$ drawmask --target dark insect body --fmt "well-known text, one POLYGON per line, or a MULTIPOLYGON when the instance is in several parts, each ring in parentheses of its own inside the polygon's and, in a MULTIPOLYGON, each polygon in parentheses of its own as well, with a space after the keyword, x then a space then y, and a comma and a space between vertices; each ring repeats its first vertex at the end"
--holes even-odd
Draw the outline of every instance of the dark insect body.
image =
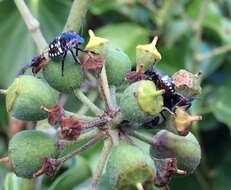
POLYGON ((42 67, 46 62, 46 59, 44 55, 42 54, 37 56, 36 56, 32 58, 31 62, 29 64, 25 64, 18 73, 18 75, 21 75, 25 73, 28 68, 32 67, 32 72, 34 75, 38 73, 42 67))
POLYGON ((62 56, 62 75, 63 77, 64 66, 64 62, 68 51, 70 51, 76 63, 80 63, 80 62, 78 58, 78 51, 81 51, 86 52, 78 47, 78 46, 84 43, 84 38, 79 35, 76 32, 72 31, 68 31, 70 32, 66 32, 62 33, 55 38, 54 40, 49 43, 48 54, 49 58, 52 59, 62 56), (75 53, 74 55, 73 49, 75 49, 75 53))
POLYGON ((146 75, 146 79, 154 82, 158 89, 162 89, 165 90, 164 95, 163 93, 164 102, 164 106, 168 108, 171 111, 175 112, 176 108, 179 106, 186 106, 187 108, 191 107, 191 99, 177 92, 176 91, 175 86, 172 80, 169 76, 165 75, 166 76, 162 76, 159 74, 157 72, 148 70, 144 74, 146 75))
MULTIPOLYGON (((62 75, 63 77, 64 67, 64 62, 68 51, 70 51, 75 61, 75 62, 80 64, 80 62, 78 58, 78 53, 79 51, 86 52, 88 52, 80 48, 78 46, 84 43, 84 38, 77 34, 77 33, 73 31, 69 31, 60 34, 53 40, 49 43, 48 52, 48 57, 52 60, 56 59, 54 58, 62 57, 62 62, 61 60, 62 68, 62 75), (73 48, 75 50, 75 54, 73 50, 73 48)), ((30 63, 23 66, 23 67, 18 74, 19 75, 24 74, 27 69, 31 67, 32 67, 32 72, 35 74, 40 70, 47 60, 46 59, 44 55, 44 53, 41 53, 43 54, 34 57, 30 63)))

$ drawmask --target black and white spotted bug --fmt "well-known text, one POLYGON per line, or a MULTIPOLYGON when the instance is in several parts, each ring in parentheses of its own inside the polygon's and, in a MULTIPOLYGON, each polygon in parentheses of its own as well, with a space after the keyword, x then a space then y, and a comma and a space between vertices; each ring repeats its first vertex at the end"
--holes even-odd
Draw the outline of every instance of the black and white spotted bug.
POLYGON ((158 89, 164 90, 163 99, 164 97, 164 107, 165 107, 174 112, 175 112, 176 107, 181 106, 186 106, 188 109, 191 105, 191 103, 192 99, 185 96, 177 92, 176 91, 175 85, 172 80, 168 75, 162 76, 158 73, 152 70, 149 70, 144 73, 146 75, 145 79, 153 81, 158 89))
POLYGON ((52 59, 62 56, 62 63, 61 61, 62 67, 62 75, 63 77, 64 67, 64 62, 68 51, 70 51, 76 63, 80 63, 79 59, 78 58, 78 51, 83 51, 84 53, 84 50, 83 50, 78 47, 79 45, 84 43, 84 38, 77 34, 77 33, 73 31, 70 31, 62 33, 56 37, 55 38, 54 40, 49 43, 48 54, 49 58, 52 59), (75 53, 74 54, 73 49, 75 49, 75 53))
MULTIPOLYGON (((49 43, 48 52, 48 57, 52 60, 53 60, 58 57, 62 57, 62 62, 61 60, 62 68, 62 77, 64 74, 64 62, 68 51, 70 51, 76 63, 80 63, 79 59, 78 58, 78 51, 86 52, 88 52, 78 47, 79 45, 84 43, 84 38, 77 34, 77 33, 73 31, 69 31, 60 34, 53 40, 49 43), (73 49, 75 49, 75 53, 74 54, 73 49)), ((21 75, 25 73, 28 68, 32 67, 32 71, 34 75, 35 74, 43 67, 43 62, 44 64, 47 60, 44 55, 45 50, 43 53, 37 56, 33 57, 33 58, 30 63, 24 65, 18 73, 18 75, 21 75)))

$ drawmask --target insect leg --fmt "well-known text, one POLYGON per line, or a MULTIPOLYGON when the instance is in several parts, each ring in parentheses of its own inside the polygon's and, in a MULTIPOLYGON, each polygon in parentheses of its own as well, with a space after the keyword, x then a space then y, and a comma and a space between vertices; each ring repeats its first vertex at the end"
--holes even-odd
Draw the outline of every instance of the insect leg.
POLYGON ((71 50, 73 49, 68 50, 70 51, 76 63, 82 64, 80 62, 80 61, 77 56, 75 56, 73 51, 71 50))
POLYGON ((67 52, 65 50, 62 60, 62 76, 64 76, 64 63, 67 52))
POLYGON ((24 64, 17 74, 17 76, 22 75, 26 72, 27 69, 31 67, 31 64, 24 64))

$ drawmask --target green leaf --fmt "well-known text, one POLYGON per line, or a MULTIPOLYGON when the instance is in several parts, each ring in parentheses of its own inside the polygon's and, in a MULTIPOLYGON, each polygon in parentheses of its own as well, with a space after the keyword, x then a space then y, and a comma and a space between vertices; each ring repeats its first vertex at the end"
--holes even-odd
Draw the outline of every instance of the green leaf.
POLYGON ((213 95, 213 96, 210 101, 210 106, 211 104, 212 111, 215 116, 219 121, 224 123, 231 128, 231 107, 231 103, 230 99, 231 95, 231 90, 230 92, 231 85, 229 84, 226 85, 221 87, 217 89, 216 90, 213 95))
MULTIPOLYGON (((199 64, 198 71, 201 71, 203 74, 203 78, 205 78, 212 74, 214 72, 220 67, 223 62, 224 58, 224 55, 220 55, 209 59, 207 59, 203 61, 199 64)), ((202 40, 201 46, 200 48, 200 52, 202 55, 211 51, 215 48, 219 46, 211 42, 207 42, 209 41, 202 40)))
POLYGON ((113 24, 102 27, 96 31, 96 34, 105 38, 109 39, 110 43, 114 46, 121 49, 127 53, 130 58, 135 65, 135 56, 136 46, 140 44, 144 44, 148 43, 148 31, 142 27, 136 24, 132 23, 121 23, 119 24, 113 24))

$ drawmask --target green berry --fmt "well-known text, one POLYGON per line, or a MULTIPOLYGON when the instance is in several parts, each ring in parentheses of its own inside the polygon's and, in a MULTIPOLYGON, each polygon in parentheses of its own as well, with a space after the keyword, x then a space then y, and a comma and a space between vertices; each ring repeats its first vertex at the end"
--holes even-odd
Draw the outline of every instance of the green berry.
POLYGON ((45 83, 41 80, 29 75, 24 75, 15 79, 14 81, 8 89, 6 95, 6 103, 7 111, 14 117, 21 120, 35 121, 44 119, 47 117, 47 113, 46 113, 41 110, 41 106, 48 107, 52 107, 55 103, 55 98, 51 88, 45 83))
POLYGON ((37 171, 42 167, 43 161, 45 157, 50 158, 54 158, 56 155, 56 141, 46 133, 39 131, 31 130, 27 130, 18 133, 14 136, 13 137, 10 141, 8 149, 9 153, 9 158, 12 166, 17 176, 27 178, 32 178, 34 173, 37 171))
POLYGON ((79 88, 83 79, 83 71, 80 64, 75 62, 72 56, 68 54, 66 57, 64 65, 64 74, 62 77, 62 68, 61 59, 56 59, 58 60, 53 61, 44 67, 43 71, 43 75, 46 80, 50 86, 57 90, 57 91, 65 93, 69 93, 73 92, 73 89, 79 88))
POLYGON ((107 181, 111 189, 112 190, 129 190, 136 189, 137 184, 141 184, 145 185, 152 184, 156 173, 154 164, 151 158, 148 154, 144 152, 140 149, 138 147, 126 144, 119 144, 113 148, 107 162, 106 169, 106 175, 107 181))
POLYGON ((120 107, 121 111, 124 116, 124 118, 132 123, 140 123, 145 122, 150 120, 162 111, 163 103, 163 96, 162 98, 163 91, 159 90, 157 90, 155 84, 151 81, 147 80, 143 80, 132 84, 126 88, 123 94, 120 99, 120 107))
POLYGON ((122 84, 125 80, 125 77, 128 72, 131 71, 131 62, 129 58, 124 52, 119 49, 108 46, 106 49, 105 56, 106 66, 105 64, 106 70, 106 72, 108 77, 108 81, 110 85, 114 85, 118 86, 122 84))
POLYGON ((177 167, 182 170, 184 170, 188 173, 191 173, 196 169, 200 162, 201 158, 201 149, 199 144, 197 140, 192 133, 190 133, 186 136, 180 136, 166 130, 161 130, 161 131, 157 133, 154 137, 153 141, 155 145, 151 147, 150 151, 152 156, 156 157, 157 158, 176 158, 177 160, 177 167))

